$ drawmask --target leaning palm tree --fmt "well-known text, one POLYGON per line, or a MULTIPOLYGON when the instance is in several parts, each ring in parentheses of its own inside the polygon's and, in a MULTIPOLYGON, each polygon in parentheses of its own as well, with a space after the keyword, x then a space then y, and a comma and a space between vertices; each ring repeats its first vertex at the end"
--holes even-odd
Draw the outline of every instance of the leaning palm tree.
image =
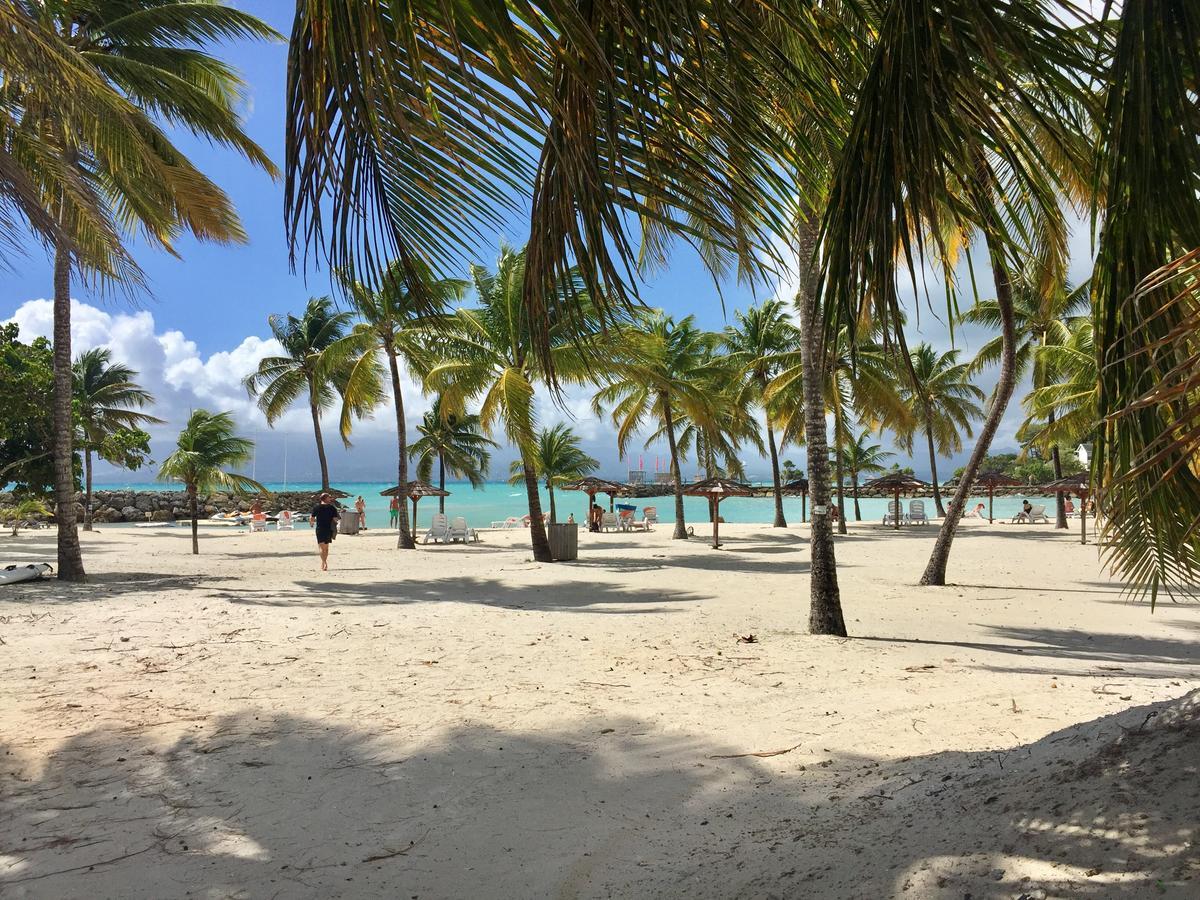
MULTIPOLYGON (((364 415, 384 401, 390 391, 396 424, 399 485, 407 484, 409 459, 405 408, 401 377, 402 367, 421 378, 433 364, 430 346, 439 317, 448 306, 462 297, 466 286, 464 281, 453 279, 434 279, 427 270, 419 294, 411 289, 398 262, 388 271, 379 290, 372 290, 360 281, 347 280, 347 287, 354 310, 360 320, 345 336, 330 347, 331 365, 344 374, 343 399, 340 427, 343 440, 348 441, 354 417, 364 415), (381 355, 386 365, 386 373, 380 359, 381 355), (423 303, 419 298, 433 298, 423 303)), ((400 503, 398 522, 398 549, 414 549, 416 545, 408 525, 406 505, 400 503)))
MULTIPOLYGON (((431 479, 434 462, 438 468, 438 486, 444 490, 447 472, 455 476, 467 479, 474 489, 482 486, 490 465, 490 450, 499 446, 483 434, 479 415, 459 414, 449 411, 440 397, 435 400, 433 407, 416 427, 421 436, 409 448, 410 457, 417 463, 417 478, 427 481, 431 479)), ((445 496, 439 496, 439 512, 445 512, 445 496)))
POLYGON ((481 425, 493 433, 498 427, 520 454, 531 522, 530 531, 534 558, 542 563, 552 561, 542 517, 535 461, 537 426, 534 398, 536 386, 548 378, 548 365, 560 382, 582 382, 591 376, 585 345, 597 334, 596 321, 589 315, 584 286, 576 277, 559 285, 558 292, 574 292, 584 308, 573 318, 559 318, 551 312, 558 304, 548 304, 549 318, 542 323, 549 336, 550 358, 545 361, 537 352, 537 327, 522 300, 526 265, 526 252, 502 245, 494 273, 481 266, 470 267, 479 307, 460 309, 441 324, 437 350, 439 356, 426 374, 426 388, 438 392, 451 407, 463 408, 469 401, 478 400, 481 425))
MULTIPOLYGON (((1013 314, 1016 345, 1014 349, 1014 379, 1019 382, 1030 374, 1034 391, 1052 383, 1057 375, 1051 367, 1052 355, 1039 353, 1037 349, 1064 344, 1069 337, 1068 319, 1083 314, 1089 307, 1088 283, 1075 288, 1061 280, 1049 277, 1048 267, 1035 259, 1013 279, 1013 314)), ((961 315, 961 320, 966 323, 983 325, 995 330, 1000 329, 1001 315, 995 300, 981 300, 961 315)), ((1002 339, 997 336, 983 345, 970 365, 972 373, 999 361, 1002 348, 1002 339)), ((1064 494, 1057 494, 1057 527, 1067 529, 1064 494)), ((1055 479, 1063 477, 1058 445, 1050 445, 1048 449, 1054 467, 1055 479)), ((1053 425, 1055 412, 1050 411, 1048 424, 1053 425)))
POLYGON ((80 430, 80 443, 84 452, 85 493, 83 530, 92 531, 92 478, 93 454, 101 449, 108 438, 123 430, 132 431, 148 424, 163 424, 163 420, 139 411, 154 402, 153 396, 135 382, 138 372, 122 364, 111 362, 111 350, 96 348, 83 352, 74 364, 74 406, 80 430))
POLYGON ((895 454, 883 450, 880 444, 870 444, 870 432, 865 430, 852 436, 841 449, 842 459, 841 465, 850 474, 855 520, 860 522, 862 518, 859 500, 859 476, 863 474, 872 474, 886 471, 883 463, 895 454))
POLYGON ((773 527, 786 527, 787 523, 783 512, 782 491, 779 462, 779 448, 771 410, 767 409, 763 398, 769 383, 779 370, 778 355, 796 350, 799 345, 800 335, 781 301, 771 300, 737 314, 737 325, 726 328, 724 341, 730 357, 741 366, 745 394, 765 409, 767 442, 770 458, 775 508, 773 527))
POLYGON ((345 335, 354 315, 347 311, 336 311, 329 297, 312 297, 301 316, 273 314, 268 317, 268 327, 287 355, 263 357, 256 370, 242 381, 249 395, 256 399, 269 425, 273 425, 303 394, 307 400, 312 420, 321 477, 322 492, 331 487, 320 419, 322 413, 333 407, 345 375, 336 368, 332 346, 345 335))
MULTIPOLYGON (((548 493, 550 524, 556 523, 555 487, 584 477, 599 468, 599 461, 587 454, 582 448, 578 437, 569 426, 561 423, 550 428, 543 428, 538 432, 534 451, 531 457, 536 476, 545 484, 548 493)), ((522 459, 511 462, 510 475, 510 484, 516 485, 523 484, 525 479, 525 464, 522 459)))
POLYGON ((241 492, 266 492, 262 485, 249 477, 225 470, 243 465, 250 460, 254 441, 234 435, 235 424, 230 412, 213 413, 200 409, 194 411, 179 436, 176 450, 162 462, 159 479, 183 482, 187 495, 192 529, 192 553, 198 555, 198 493, 219 489, 241 492))
MULTIPOLYGON (((233 69, 207 53, 208 47, 220 39, 277 38, 277 33, 253 16, 215 2, 198 3, 181 0, 68 0, 54 3, 16 0, 22 14, 71 49, 90 82, 105 82, 120 99, 105 118, 103 144, 88 141, 98 130, 73 131, 74 117, 59 115, 73 104, 59 93, 35 93, 41 82, 3 81, 3 107, 24 110, 16 132, 18 155, 41 154, 83 189, 74 193, 54 191, 59 179, 38 185, 43 208, 66 238, 88 206, 79 202, 80 191, 94 201, 104 219, 121 225, 114 231, 134 232, 172 253, 176 237, 187 232, 200 239, 229 243, 246 239, 228 197, 186 159, 161 126, 178 127, 235 150, 270 173, 275 169, 264 151, 243 132, 239 108, 244 86, 233 69)), ((54 459, 58 516, 59 578, 76 581, 84 577, 73 504, 72 354, 70 340, 70 297, 73 270, 97 273, 100 277, 137 277, 137 268, 117 258, 84 251, 66 239, 54 243, 54 459)))
POLYGON ((981 405, 985 393, 970 381, 970 365, 958 363, 959 350, 950 350, 940 353, 924 341, 911 350, 910 377, 903 380, 903 395, 912 419, 912 427, 897 432, 899 447, 912 455, 916 431, 923 433, 929 455, 932 489, 938 516, 945 516, 937 471, 937 456, 961 452, 963 435, 972 437, 972 422, 983 417, 981 405))
POLYGON ((631 440, 647 426, 662 430, 668 444, 675 505, 674 539, 688 539, 684 515, 681 452, 678 442, 679 430, 684 416, 699 428, 716 422, 718 414, 711 388, 724 366, 712 353, 718 337, 695 327, 693 316, 677 321, 658 310, 644 315, 634 323, 611 333, 608 355, 602 377, 607 383, 594 397, 593 407, 598 416, 610 408, 612 421, 617 430, 618 453, 625 456, 631 440))

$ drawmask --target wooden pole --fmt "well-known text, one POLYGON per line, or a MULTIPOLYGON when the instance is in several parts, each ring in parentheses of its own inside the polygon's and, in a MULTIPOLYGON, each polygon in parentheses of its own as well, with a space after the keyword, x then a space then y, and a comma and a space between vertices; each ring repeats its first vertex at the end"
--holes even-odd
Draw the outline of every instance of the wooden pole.
POLYGON ((805 523, 807 520, 807 490, 801 490, 802 498, 802 523, 805 523))
POLYGON ((989 524, 994 524, 994 484, 989 483, 989 524))
POLYGON ((720 497, 714 495, 712 498, 714 505, 713 528, 713 549, 719 549, 719 509, 720 497))
POLYGON ((417 526, 416 522, 418 497, 413 495, 412 500, 412 520, 410 524, 411 528, 411 535, 415 543, 417 526))
POLYGON ((894 525, 895 530, 899 530, 899 525, 901 512, 899 504, 900 496, 900 491, 898 485, 895 490, 894 525))
POLYGON ((1087 513, 1087 493, 1080 493, 1081 506, 1080 510, 1081 530, 1081 544, 1086 545, 1087 541, 1086 519, 1087 513))

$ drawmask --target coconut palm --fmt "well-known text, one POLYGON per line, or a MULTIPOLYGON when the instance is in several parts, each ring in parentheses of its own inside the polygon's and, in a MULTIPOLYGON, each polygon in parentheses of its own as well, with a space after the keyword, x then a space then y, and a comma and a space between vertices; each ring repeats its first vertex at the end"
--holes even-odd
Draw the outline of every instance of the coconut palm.
MULTIPOLYGON (((482 486, 490 465, 490 449, 498 445, 482 434, 480 416, 450 412, 440 397, 435 400, 433 407, 416 427, 421 436, 409 448, 410 457, 417 463, 417 478, 430 481, 434 462, 438 467, 438 486, 444 490, 447 472, 457 477, 467 479, 474 489, 482 486)), ((439 512, 445 512, 445 497, 438 497, 439 512)))
POLYGON ((250 460, 254 442, 236 435, 232 414, 228 412, 214 413, 198 408, 191 415, 177 442, 177 449, 164 460, 159 471, 159 479, 182 482, 186 489, 192 528, 192 553, 198 555, 198 493, 219 489, 240 492, 265 492, 265 488, 252 478, 226 470, 243 465, 250 460))
MULTIPOLYGON (((99 125, 108 132, 98 144, 88 141, 99 129, 73 130, 72 103, 59 92, 34 93, 44 82, 4 80, 4 107, 23 109, 20 125, 10 136, 17 139, 17 156, 40 154, 81 189, 70 193, 55 192, 59 179, 38 185, 42 208, 66 236, 78 237, 74 223, 87 212, 89 203, 78 201, 82 193, 116 233, 137 231, 146 240, 169 251, 180 233, 218 242, 244 241, 244 234, 229 199, 176 149, 161 126, 180 127, 238 152, 268 172, 275 172, 267 155, 243 132, 239 110, 244 86, 233 69, 207 53, 208 46, 222 39, 279 37, 257 18, 222 4, 164 0, 62 0, 56 3, 16 0, 23 16, 38 23, 42 32, 53 32, 89 74, 88 83, 105 82, 119 98, 99 125)), ((95 247, 80 249, 73 239, 54 244, 54 445, 60 579, 79 580, 84 576, 73 505, 70 310, 72 270, 90 270, 102 276, 138 277, 125 254, 97 253, 95 247)))
POLYGON ((1094 442, 1100 425, 1098 411, 1099 375, 1094 338, 1094 326, 1090 318, 1080 316, 1068 322, 1068 335, 1065 341, 1036 348, 1035 353, 1049 372, 1053 372, 1052 381, 1032 390, 1023 401, 1029 416, 1018 431, 1018 439, 1044 450, 1061 446, 1070 447, 1094 442))
MULTIPOLYGON (((544 483, 548 491, 549 513, 549 523, 557 522, 554 487, 584 477, 599 468, 599 461, 587 454, 580 445, 580 440, 569 426, 561 423, 549 428, 540 429, 537 435, 535 448, 530 457, 536 476, 544 483)), ((510 468, 510 484, 516 485, 523 484, 525 479, 525 460, 514 460, 510 468)))
POLYGON ((111 362, 111 350, 96 348, 83 352, 73 365, 74 407, 80 431, 80 443, 84 452, 85 496, 83 529, 92 530, 92 479, 93 453, 102 450, 106 440, 121 431, 132 431, 149 424, 163 424, 163 420, 139 411, 154 402, 153 396, 135 382, 138 373, 125 365, 111 362))
MULTIPOLYGON (((1068 319, 1082 314, 1088 309, 1090 301, 1087 282, 1077 288, 1047 276, 1047 267, 1035 259, 1013 280, 1013 313, 1016 344, 1014 348, 1014 379, 1020 381, 1030 374, 1034 391, 1054 381, 1056 375, 1050 366, 1052 356, 1038 352, 1038 348, 1064 344, 1069 338, 1068 319)), ((983 325, 995 330, 1000 328, 1000 312, 995 300, 981 300, 961 316, 963 322, 983 325)), ((997 337, 984 344, 970 365, 971 371, 976 372, 999 360, 1002 341, 997 337)), ((1056 479, 1063 477, 1058 445, 1052 445, 1048 447, 1056 479)), ((1057 527, 1067 529, 1064 494, 1057 494, 1057 527)), ((1051 425, 1055 413, 1049 412, 1051 425)))
POLYGON ((841 449, 842 459, 842 467, 849 472, 851 481, 855 520, 860 522, 862 518, 859 501, 859 476, 863 474, 873 474, 885 471, 884 462, 895 454, 883 450, 880 444, 870 442, 870 432, 864 430, 852 436, 841 449))
POLYGON ((612 421, 617 430, 617 444, 620 455, 626 455, 631 439, 648 426, 661 431, 667 439, 675 503, 674 539, 687 539, 680 460, 682 455, 678 437, 685 417, 698 428, 716 424, 718 413, 711 388, 725 367, 712 353, 719 337, 696 328, 692 315, 677 321, 658 310, 642 315, 635 323, 612 333, 603 378, 607 383, 593 398, 593 407, 598 416, 610 408, 612 421))
POLYGON ((970 381, 971 366, 958 362, 959 350, 950 350, 940 353, 924 341, 912 349, 910 376, 903 379, 903 397, 911 415, 912 427, 897 431, 898 444, 908 455, 913 453, 915 434, 920 431, 925 439, 929 456, 933 495, 938 516, 945 516, 937 471, 937 457, 960 452, 963 446, 962 437, 972 437, 972 422, 983 417, 981 405, 985 393, 970 381))
POLYGON ((269 328, 286 355, 265 357, 259 363, 257 370, 246 377, 243 382, 250 396, 257 399, 269 425, 273 425, 302 395, 307 399, 312 421, 321 476, 322 492, 330 489, 329 473, 320 420, 321 414, 334 406, 344 375, 335 365, 337 355, 331 349, 345 334, 353 320, 352 312, 335 310, 330 297, 312 297, 301 316, 273 314, 268 317, 269 328))
MULTIPOLYGON (((737 314, 737 325, 726 328, 724 341, 731 358, 741 366, 745 393, 757 404, 764 405, 763 397, 770 381, 779 371, 779 355, 798 350, 800 337, 783 303, 777 300, 771 300, 737 314)), ((774 527, 787 527, 783 506, 778 444, 771 410, 766 410, 767 445, 770 457, 775 507, 774 527)))
POLYGON ((471 276, 479 303, 477 308, 461 308, 442 325, 437 351, 439 355, 426 376, 427 388, 439 392, 450 406, 460 408, 477 399, 481 426, 494 433, 499 426, 509 443, 520 452, 531 523, 530 531, 534 558, 544 563, 552 560, 543 522, 535 462, 537 446, 537 420, 534 400, 536 385, 546 381, 549 365, 561 383, 581 382, 590 377, 589 360, 583 347, 597 332, 582 283, 576 277, 559 285, 557 292, 576 294, 582 307, 573 318, 559 318, 554 312, 559 303, 545 303, 548 318, 542 323, 549 337, 550 356, 546 360, 537 353, 537 327, 523 301, 527 252, 502 245, 494 273, 479 265, 471 266, 471 276))
MULTIPOLYGON (((345 337, 330 346, 331 365, 344 377, 340 429, 343 440, 348 442, 354 417, 365 415, 385 400, 390 390, 396 425, 398 462, 397 484, 407 484, 409 459, 405 407, 401 378, 401 368, 420 378, 429 370, 434 360, 430 348, 434 330, 444 310, 462 297, 467 283, 456 279, 434 279, 427 269, 419 292, 411 289, 401 264, 395 263, 388 270, 379 290, 372 290, 363 283, 348 279, 346 284, 354 312, 360 319, 345 337)), ((416 545, 407 520, 408 514, 404 504, 400 504, 398 520, 398 549, 414 549, 416 545)))
POLYGON ((0 511, 0 518, 8 523, 11 529, 11 537, 17 537, 21 528, 25 526, 36 517, 47 517, 51 516, 51 510, 42 499, 31 497, 26 497, 16 501, 15 505, 0 511))

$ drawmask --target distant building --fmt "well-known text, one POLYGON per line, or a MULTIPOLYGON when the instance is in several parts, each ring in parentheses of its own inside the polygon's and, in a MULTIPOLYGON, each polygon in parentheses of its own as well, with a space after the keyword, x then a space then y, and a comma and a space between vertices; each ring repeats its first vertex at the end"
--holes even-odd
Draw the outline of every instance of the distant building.
POLYGON ((656 472, 654 478, 654 483, 659 484, 669 484, 673 483, 673 478, 670 471, 666 471, 664 472, 656 472))
POLYGON ((1081 465, 1086 468, 1090 466, 1091 449, 1089 445, 1081 444, 1077 447, 1076 454, 1077 458, 1081 465))
POLYGON ((642 484, 646 483, 646 471, 642 469, 637 470, 628 470, 627 477, 627 483, 632 484, 642 484))

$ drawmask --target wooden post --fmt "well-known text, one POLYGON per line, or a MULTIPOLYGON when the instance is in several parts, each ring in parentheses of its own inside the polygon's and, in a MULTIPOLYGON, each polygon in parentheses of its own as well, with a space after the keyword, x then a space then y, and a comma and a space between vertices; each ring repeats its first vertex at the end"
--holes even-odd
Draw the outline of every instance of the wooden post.
POLYGON ((989 524, 994 524, 994 484, 989 483, 989 524))
POLYGON ((714 508, 713 525, 713 549, 719 549, 719 510, 720 496, 713 495, 714 508))
POLYGON ((416 541, 417 521, 416 523, 418 496, 412 496, 412 520, 410 524, 411 528, 411 535, 414 541, 416 541))
POLYGON ((895 490, 894 524, 894 529, 899 531, 899 524, 901 513, 901 509, 899 504, 900 498, 900 491, 898 485, 895 490))

